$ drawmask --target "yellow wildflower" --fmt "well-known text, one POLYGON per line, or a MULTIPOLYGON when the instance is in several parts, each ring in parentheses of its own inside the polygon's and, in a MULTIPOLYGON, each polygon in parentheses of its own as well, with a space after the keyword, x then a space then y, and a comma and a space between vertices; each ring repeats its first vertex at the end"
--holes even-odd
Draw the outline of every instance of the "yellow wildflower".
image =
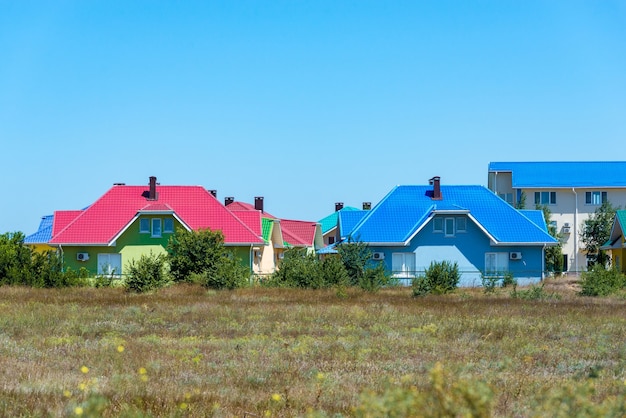
POLYGON ((81 369, 80 369, 83 374, 87 374, 89 372, 89 368, 86 366, 82 366, 81 369))
POLYGON ((118 345, 117 347, 117 351, 120 353, 122 353, 124 350, 125 349, 123 345, 118 345))
POLYGON ((84 411, 82 407, 79 406, 74 409, 74 411, 75 415, 79 416, 83 414, 84 411))
POLYGON ((281 400, 281 395, 277 393, 274 393, 271 398, 273 401, 278 402, 281 400))

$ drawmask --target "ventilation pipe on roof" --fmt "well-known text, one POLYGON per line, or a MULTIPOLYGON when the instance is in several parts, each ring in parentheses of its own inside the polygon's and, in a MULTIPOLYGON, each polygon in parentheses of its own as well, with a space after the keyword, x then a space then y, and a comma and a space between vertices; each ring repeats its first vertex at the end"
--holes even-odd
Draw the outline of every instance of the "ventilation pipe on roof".
POLYGON ((227 197, 226 196, 224 205, 227 206, 233 203, 234 201, 234 197, 227 197))
POLYGON ((429 185, 432 185, 433 187, 431 199, 434 200, 442 200, 442 195, 440 187, 440 178, 439 176, 435 176, 429 180, 429 185))
POLYGON ((344 205, 343 202, 336 202, 335 205, 335 211, 339 211, 339 210, 343 209, 344 205))
POLYGON ((254 198, 255 204, 255 209, 260 211, 263 212, 264 212, 264 198, 262 197, 256 197, 254 198))
POLYGON ((371 202, 363 202, 362 207, 363 210, 370 210, 371 208, 371 202))
POLYGON ((211 195, 216 198, 217 198, 217 190, 213 190, 215 189, 211 190, 208 190, 211 195))

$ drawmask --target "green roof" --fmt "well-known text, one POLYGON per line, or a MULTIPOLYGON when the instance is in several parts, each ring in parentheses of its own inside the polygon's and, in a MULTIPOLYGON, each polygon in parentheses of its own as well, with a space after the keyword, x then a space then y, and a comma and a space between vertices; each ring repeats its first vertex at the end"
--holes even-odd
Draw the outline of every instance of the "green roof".
POLYGON ((262 218, 262 237, 264 241, 269 242, 271 241, 271 237, 273 222, 274 221, 268 218, 262 218))

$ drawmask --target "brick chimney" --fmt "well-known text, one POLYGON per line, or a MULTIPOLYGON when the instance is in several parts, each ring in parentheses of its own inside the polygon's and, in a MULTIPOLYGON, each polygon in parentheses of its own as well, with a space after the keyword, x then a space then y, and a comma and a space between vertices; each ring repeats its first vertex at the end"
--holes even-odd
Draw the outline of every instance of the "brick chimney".
POLYGON ((150 176, 149 179, 149 189, 148 200, 157 200, 158 198, 157 191, 156 193, 156 189, 157 181, 156 183, 157 178, 154 176, 150 176))
POLYGON ((429 185, 432 185, 433 187, 431 198, 433 200, 441 200, 443 199, 440 187, 440 178, 439 176, 435 176, 429 180, 429 185))
POLYGON ((371 210, 371 202, 363 202, 362 207, 363 210, 371 210))
POLYGON ((339 211, 339 210, 343 209, 344 205, 343 202, 336 202, 335 205, 335 211, 339 211))
POLYGON ((227 206, 233 203, 234 201, 234 197, 227 197, 226 196, 224 205, 227 206))
POLYGON ((262 197, 255 197, 254 199, 254 203, 255 209, 260 211, 263 212, 264 212, 264 198, 262 197))

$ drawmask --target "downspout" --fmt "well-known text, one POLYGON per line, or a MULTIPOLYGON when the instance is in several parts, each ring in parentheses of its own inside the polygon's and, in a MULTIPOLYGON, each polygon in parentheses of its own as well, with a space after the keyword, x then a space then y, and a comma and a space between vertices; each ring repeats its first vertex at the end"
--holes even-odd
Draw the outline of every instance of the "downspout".
POLYGON ((578 203, 577 194, 574 187, 572 187, 572 191, 575 196, 575 201, 574 224, 574 261, 575 273, 579 272, 578 271, 578 203))

